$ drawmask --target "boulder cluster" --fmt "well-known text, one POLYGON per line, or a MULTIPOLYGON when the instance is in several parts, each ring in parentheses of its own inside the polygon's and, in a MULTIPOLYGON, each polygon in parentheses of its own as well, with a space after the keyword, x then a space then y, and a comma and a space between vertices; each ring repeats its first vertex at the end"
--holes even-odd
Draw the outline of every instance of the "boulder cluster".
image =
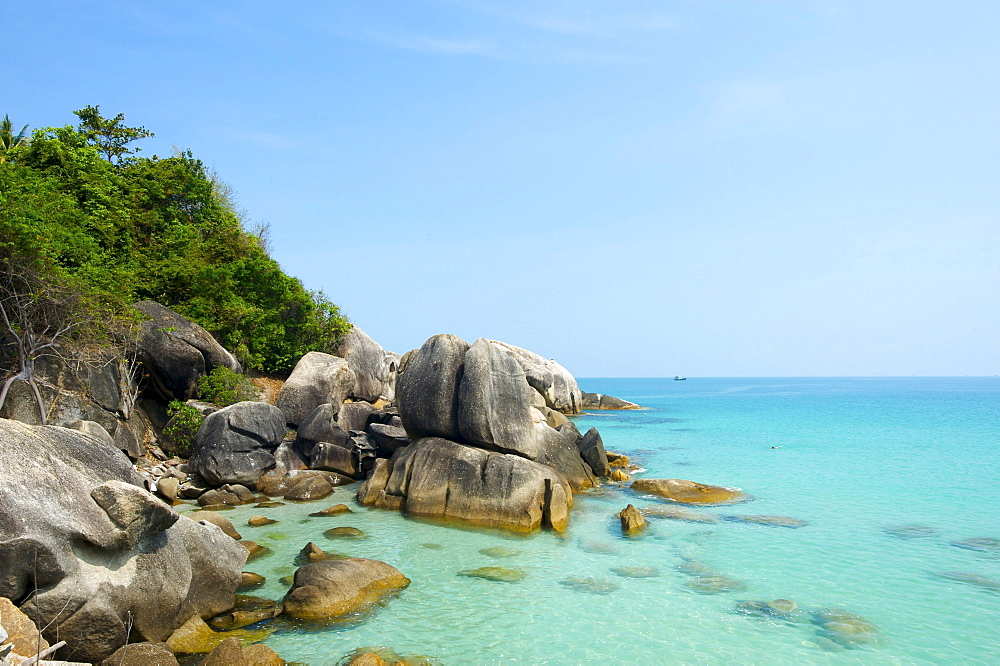
MULTIPOLYGON (((242 607, 236 591, 249 583, 243 568, 260 547, 241 538, 231 523, 213 510, 255 502, 264 507, 271 496, 297 501, 321 499, 338 485, 361 481, 356 499, 360 505, 401 511, 409 516, 524 531, 547 527, 562 531, 568 524, 574 494, 622 472, 594 429, 582 435, 567 417, 586 408, 628 408, 632 403, 581 392, 574 377, 556 362, 501 341, 480 339, 471 344, 452 335, 437 335, 403 357, 385 350, 355 326, 332 354, 312 352, 301 358, 288 379, 263 381, 260 399, 221 406, 197 401, 200 380, 218 367, 242 374, 240 363, 205 330, 162 305, 149 301, 135 305, 147 317, 133 358, 77 359, 63 357, 39 362, 48 425, 41 425, 33 394, 15 382, 0 417, 0 650, 11 633, 5 607, 31 609, 30 624, 42 628, 37 643, 57 658, 96 663, 125 655, 151 664, 173 653, 214 651, 205 663, 266 663, 238 643, 261 638, 243 626, 265 616, 316 619, 363 607, 410 582, 386 563, 307 551, 284 602, 275 607, 242 607), (204 417, 188 451, 172 446, 166 404, 178 400, 204 417), (195 520, 177 513, 171 505, 188 500, 202 505, 195 520)), ((340 504, 332 514, 351 510, 340 504)))

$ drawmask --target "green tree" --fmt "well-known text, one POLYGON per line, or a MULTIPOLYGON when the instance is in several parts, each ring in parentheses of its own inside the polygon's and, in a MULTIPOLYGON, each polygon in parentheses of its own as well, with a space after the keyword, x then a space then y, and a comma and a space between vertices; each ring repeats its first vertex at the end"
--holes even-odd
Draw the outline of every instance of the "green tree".
POLYGON ((9 151, 17 147, 27 144, 29 140, 27 132, 28 125, 26 125, 15 135, 13 131, 13 125, 9 118, 6 114, 3 120, 0 124, 0 163, 5 162, 9 151))
POLYGON ((113 118, 106 118, 100 115, 100 110, 99 106, 89 106, 73 112, 81 119, 77 130, 90 142, 97 147, 102 156, 110 162, 121 162, 125 157, 140 151, 138 147, 129 147, 129 144, 139 139, 151 137, 155 135, 143 127, 129 127, 124 124, 125 116, 121 112, 113 118))

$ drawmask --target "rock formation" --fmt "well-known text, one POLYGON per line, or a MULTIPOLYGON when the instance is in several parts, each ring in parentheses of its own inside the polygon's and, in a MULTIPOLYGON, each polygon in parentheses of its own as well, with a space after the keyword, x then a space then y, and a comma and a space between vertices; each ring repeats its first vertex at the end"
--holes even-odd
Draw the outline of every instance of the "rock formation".
POLYGON ((254 487, 261 475, 276 465, 273 452, 281 442, 285 432, 285 415, 277 408, 264 402, 240 402, 215 412, 206 417, 198 432, 193 455, 189 462, 189 468, 213 485, 238 484, 254 487))
POLYGON ((0 538, 0 595, 38 609, 46 634, 68 643, 59 655, 85 661, 100 661, 126 642, 126 624, 131 620, 133 632, 146 640, 161 641, 191 616, 208 616, 231 608, 247 551, 214 525, 200 524, 180 515, 145 491, 124 454, 100 440, 73 430, 52 426, 32 426, 4 419, 0 422, 0 538))
POLYGON ((381 561, 357 558, 345 558, 319 561, 300 567, 296 572, 293 585, 284 599, 284 613, 293 618, 311 620, 324 620, 333 619, 371 606, 387 594, 404 589, 411 581, 393 567, 381 561))
POLYGON ((342 339, 335 355, 345 358, 356 377, 356 385, 349 395, 354 398, 372 403, 382 399, 392 402, 394 398, 396 375, 400 359, 399 355, 385 350, 362 330, 355 325, 342 339))
POLYGON ((309 352, 300 359, 279 392, 276 402, 277 407, 283 412, 287 423, 296 426, 302 423, 318 406, 329 403, 336 415, 344 401, 354 390, 356 383, 356 377, 348 362, 343 358, 319 352, 309 352))

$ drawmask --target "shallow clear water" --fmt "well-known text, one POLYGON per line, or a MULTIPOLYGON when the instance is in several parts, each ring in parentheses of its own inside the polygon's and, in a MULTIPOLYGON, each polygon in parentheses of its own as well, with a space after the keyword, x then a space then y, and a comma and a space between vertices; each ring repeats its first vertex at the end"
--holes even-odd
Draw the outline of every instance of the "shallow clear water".
POLYGON ((609 393, 641 404, 645 409, 574 417, 581 430, 597 425, 609 450, 629 454, 649 478, 682 478, 743 489, 753 497, 749 503, 699 510, 719 517, 741 514, 783 515, 809 522, 799 530, 733 522, 701 523, 654 519, 641 538, 623 538, 615 514, 630 502, 640 508, 667 504, 615 487, 577 496, 567 534, 543 532, 527 537, 458 529, 408 520, 392 512, 360 509, 352 503, 356 485, 341 488, 322 502, 265 509, 243 507, 226 513, 245 536, 276 551, 246 567, 269 578, 258 594, 279 599, 287 589, 277 578, 295 571, 290 560, 310 539, 323 548, 388 561, 413 581, 408 589, 359 621, 318 631, 302 629, 276 633, 267 642, 287 660, 330 665, 360 646, 390 646, 402 655, 427 655, 442 663, 606 663, 877 664, 1000 663, 1000 591, 937 575, 954 571, 1000 582, 1000 554, 959 548, 950 543, 976 537, 1000 537, 1000 380, 993 378, 847 379, 692 379, 682 382, 660 379, 582 380, 582 389, 609 393), (814 613, 830 606, 848 611, 877 626, 864 644, 847 647, 816 625, 814 613), (677 568, 692 560, 745 585, 745 589, 704 595, 687 586, 697 579, 677 568), (738 602, 789 598, 800 607, 790 620, 750 617, 734 612, 738 602), (522 583, 501 583, 459 576, 457 571, 485 566, 513 567, 528 574, 522 583), (322 532, 339 524, 360 527, 368 537, 350 542, 327 539, 322 532), (343 501, 357 512, 336 518, 307 518, 309 512, 343 501), (569 577, 589 577, 612 584, 601 594, 563 584, 569 577), (655 567, 659 576, 627 579, 610 570, 622 566, 655 567), (521 551, 512 558, 494 559, 478 551, 497 545, 521 551), (884 531, 898 525, 921 525, 923 535, 906 538, 884 531), (258 513, 280 520, 276 525, 250 529, 245 518, 258 513))

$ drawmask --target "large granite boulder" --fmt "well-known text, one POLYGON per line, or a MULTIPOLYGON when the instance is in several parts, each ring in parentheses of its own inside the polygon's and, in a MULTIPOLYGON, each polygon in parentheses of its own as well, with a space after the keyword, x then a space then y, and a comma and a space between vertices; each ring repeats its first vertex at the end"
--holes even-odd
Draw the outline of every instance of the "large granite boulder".
POLYGON ((38 613, 48 639, 67 641, 59 657, 97 663, 125 643, 130 624, 133 638, 160 642, 192 615, 207 617, 231 608, 248 552, 214 525, 202 525, 180 515, 145 491, 125 455, 104 441, 73 430, 52 426, 32 426, 3 419, 0 427, 0 595, 30 606, 32 614, 38 613))
POLYGON ((512 356, 486 340, 480 339, 467 350, 464 359, 464 370, 458 392, 458 425, 461 438, 474 445, 506 453, 513 453, 532 460, 538 458, 540 452, 539 443, 534 431, 533 409, 531 405, 531 389, 520 366, 512 356))
POLYGON ((401 508, 407 516, 453 520, 465 523, 528 532, 545 525, 561 531, 567 526, 569 509, 572 505, 572 490, 568 481, 554 469, 519 456, 488 451, 438 438, 423 438, 396 453, 391 461, 379 460, 373 472, 359 490, 357 497, 359 503, 384 508, 401 508))
POLYGON ((277 407, 283 412, 287 423, 296 426, 302 423, 318 406, 329 403, 336 415, 344 401, 354 390, 356 383, 356 376, 346 359, 320 352, 309 352, 300 359, 279 392, 276 402, 277 407))
POLYGON ((575 491, 579 491, 591 488, 597 485, 597 480, 589 464, 584 461, 576 445, 574 436, 571 432, 562 433, 552 428, 543 420, 534 424, 534 430, 539 443, 540 452, 537 461, 556 470, 565 477, 575 491))
POLYGON ((392 566, 381 561, 357 558, 345 558, 314 562, 301 567, 296 571, 293 584, 283 602, 283 612, 290 617, 307 620, 330 620, 368 608, 389 594, 409 586, 410 580, 392 566))
POLYGON ((337 423, 344 431, 349 432, 353 430, 362 431, 366 429, 370 416, 376 411, 372 404, 362 401, 344 403, 340 408, 335 418, 337 423))
POLYGON ((333 405, 329 403, 324 403, 312 411, 298 427, 296 442, 300 450, 307 455, 312 455, 313 448, 319 443, 324 442, 345 448, 350 448, 350 434, 337 421, 337 413, 333 405))
POLYGON ((194 453, 189 461, 189 469, 213 485, 240 484, 253 488, 263 473, 275 466, 274 451, 281 442, 285 433, 285 416, 279 409, 264 402, 239 402, 207 416, 197 434, 194 453))
POLYGON ((556 361, 548 359, 528 350, 496 340, 489 340, 488 342, 507 351, 521 366, 531 387, 543 396, 548 407, 564 414, 574 414, 580 412, 582 403, 581 392, 573 375, 556 361))
POLYGON ((436 436, 455 440, 461 438, 458 421, 458 389, 463 376, 465 355, 470 346, 466 341, 448 333, 430 337, 418 350, 408 352, 401 360, 396 387, 396 398, 401 419, 408 434, 412 440, 427 436, 436 436))
POLYGON ((132 306, 151 318, 142 322, 139 343, 140 356, 149 373, 150 386, 166 400, 174 399, 185 400, 195 397, 199 379, 217 367, 223 366, 240 373, 242 368, 234 356, 222 347, 205 329, 175 312, 153 301, 142 301, 132 306))
POLYGON ((343 337, 335 354, 345 359, 356 376, 356 384, 349 396, 369 402, 374 402, 383 399, 391 402, 394 398, 396 376, 400 359, 399 355, 385 350, 362 330, 356 326, 352 326, 351 330, 343 337))
POLYGON ((606 394, 592 393, 582 392, 582 409, 603 410, 614 410, 639 409, 640 405, 606 394))
POLYGON ((708 485, 681 479, 637 479, 631 485, 632 489, 639 492, 650 493, 678 503, 701 505, 719 505, 737 503, 750 498, 740 490, 717 486, 708 485))

